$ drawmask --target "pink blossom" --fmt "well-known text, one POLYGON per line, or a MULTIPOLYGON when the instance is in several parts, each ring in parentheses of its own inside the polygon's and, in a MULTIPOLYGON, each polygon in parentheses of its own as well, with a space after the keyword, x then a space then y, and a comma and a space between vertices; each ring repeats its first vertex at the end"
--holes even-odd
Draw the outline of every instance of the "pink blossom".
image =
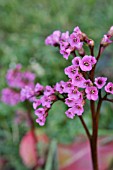
MULTIPOLYGON (((69 43, 68 42, 60 41, 60 46, 61 54, 63 54, 64 56, 66 49, 68 49, 69 43)), ((67 56, 66 58, 68 58, 67 56)), ((70 53, 69 52, 69 54, 70 54, 70 53)))
POLYGON ((34 90, 36 94, 37 93, 43 91, 44 87, 39 83, 37 83, 34 90))
POLYGON ((69 78, 73 78, 78 72, 78 68, 76 66, 72 65, 67 67, 66 67, 64 71, 66 75, 68 75, 69 78))
POLYGON ((111 39, 110 41, 111 36, 107 35, 104 35, 104 36, 101 41, 101 44, 105 46, 106 46, 112 43, 111 39))
POLYGON ((55 46, 53 45, 59 44, 61 32, 58 30, 55 31, 45 39, 45 44, 48 45, 55 46))
POLYGON ((34 96, 34 91, 31 87, 27 86, 23 87, 25 88, 22 88, 21 93, 20 91, 21 101, 26 101, 24 100, 29 99, 34 96))
POLYGON ((6 75, 7 84, 11 87, 13 87, 20 88, 21 86, 21 82, 20 84, 21 80, 21 77, 22 73, 20 72, 21 68, 21 65, 20 64, 16 65, 17 66, 13 69, 9 69, 6 75))
POLYGON ((70 48, 65 48, 67 49, 62 49, 60 50, 60 54, 62 54, 65 59, 68 60, 69 57, 71 53, 72 49, 70 48))
POLYGON ((92 56, 85 55, 80 61, 79 64, 82 71, 88 71, 92 70, 92 66, 94 62, 95 63, 94 59, 92 59, 92 56))
POLYGON ((43 116, 42 116, 38 118, 37 117, 36 121, 40 126, 44 126, 46 121, 46 118, 43 116))
POLYGON ((69 42, 71 46, 76 48, 77 49, 81 49, 83 45, 83 42, 80 42, 80 38, 79 37, 76 33, 73 33, 70 35, 69 42))
POLYGON ((69 108, 65 113, 67 117, 73 119, 75 115, 75 112, 73 108, 69 108))
POLYGON ((72 108, 74 109, 76 115, 77 114, 79 116, 81 116, 84 111, 83 105, 81 104, 77 104, 79 103, 75 104, 72 108))
POLYGON ((42 117, 45 113, 45 109, 43 108, 37 108, 39 109, 35 110, 35 115, 39 116, 37 117, 42 117))
POLYGON ((79 87, 84 88, 84 82, 85 80, 83 76, 81 76, 83 75, 79 73, 75 75, 72 79, 72 84, 75 86, 79 87))
POLYGON ((21 65, 19 64, 18 63, 14 69, 9 69, 6 75, 7 82, 10 87, 18 88, 20 89, 26 86, 34 87, 35 74, 28 71, 24 72, 21 72, 21 65))
POLYGON ((106 84, 107 78, 105 77, 97 77, 96 79, 95 77, 95 82, 94 82, 98 89, 100 89, 106 84))
POLYGON ((85 88, 88 87, 92 86, 93 84, 91 80, 89 79, 84 81, 84 86, 85 88))
POLYGON ((10 88, 4 88, 1 93, 2 93, 1 100, 3 102, 9 105, 12 105, 13 106, 20 102, 20 96, 19 92, 16 91, 10 88))
POLYGON ((51 106, 51 101, 49 97, 50 96, 45 96, 45 95, 41 97, 41 102, 43 107, 44 106, 48 108, 52 107, 51 106))
POLYGON ((74 29, 74 33, 77 34, 78 37, 81 38, 82 38, 82 33, 79 27, 77 25, 74 29))
POLYGON ((34 87, 35 74, 31 72, 27 71, 26 72, 22 72, 21 77, 21 88, 25 87, 26 86, 34 87))
POLYGON ((54 88, 55 90, 61 94, 64 92, 65 82, 64 81, 60 81, 58 84, 57 82, 54 88))
POLYGON ((111 82, 109 82, 105 87, 105 91, 108 93, 113 94, 113 83, 111 82))
POLYGON ((87 99, 90 100, 94 100, 95 102, 98 98, 98 91, 96 87, 94 86, 90 86, 92 87, 87 87, 85 90, 87 99))
POLYGON ((69 107, 75 106, 74 105, 76 101, 74 98, 66 98, 65 100, 65 104, 69 107))
POLYGON ((70 93, 72 90, 73 88, 74 90, 74 86, 71 81, 69 81, 65 83, 64 86, 64 90, 62 90, 66 93, 70 93))
POLYGON ((36 109, 40 104, 41 106, 41 100, 39 99, 35 99, 33 102, 33 108, 36 109))
POLYGON ((80 57, 76 57, 72 60, 72 64, 77 67, 79 67, 79 63, 81 59, 80 57))
POLYGON ((72 88, 68 94, 68 97, 71 98, 73 98, 77 100, 80 98, 80 94, 82 94, 77 90, 79 89, 75 88, 73 90, 72 88))
POLYGON ((54 92, 54 91, 52 87, 50 86, 46 86, 44 90, 44 95, 48 96, 55 93, 54 92))
POLYGON ((60 40, 63 41, 68 42, 69 36, 69 31, 65 31, 67 32, 61 34, 61 36, 60 40))

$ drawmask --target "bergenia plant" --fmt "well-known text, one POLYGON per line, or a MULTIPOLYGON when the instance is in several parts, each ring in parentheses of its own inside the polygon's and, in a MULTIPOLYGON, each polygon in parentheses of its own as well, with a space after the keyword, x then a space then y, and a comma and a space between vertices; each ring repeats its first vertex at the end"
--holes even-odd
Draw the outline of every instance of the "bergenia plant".
POLYGON ((65 113, 66 116, 71 119, 74 119, 75 116, 78 116, 85 130, 90 143, 91 154, 93 167, 93 170, 99 170, 98 161, 97 141, 98 135, 98 127, 100 110, 103 102, 106 101, 113 102, 113 99, 111 99, 110 95, 113 95, 113 83, 108 81, 107 78, 100 75, 99 77, 95 77, 95 72, 96 66, 99 60, 101 55, 106 47, 113 42, 112 38, 113 36, 113 25, 106 35, 105 34, 100 43, 99 50, 97 56, 95 56, 94 51, 94 41, 91 39, 76 26, 71 34, 67 31, 64 33, 62 33, 58 30, 55 31, 50 35, 46 38, 45 43, 47 45, 58 47, 60 54, 63 55, 64 59, 68 60, 71 54, 73 57, 71 65, 65 68, 64 72, 68 77, 68 81, 66 82, 62 80, 58 82, 52 87, 48 85, 44 87, 39 83, 37 83, 33 90, 27 86, 21 90, 21 97, 22 101, 32 98, 33 100, 33 106, 35 114, 37 117, 36 122, 41 126, 45 125, 46 120, 49 111, 54 103, 59 100, 63 101, 68 107, 68 109, 65 113), (84 111, 84 107, 87 101, 91 102, 90 103, 90 107, 92 119, 92 132, 90 132, 84 120, 83 115, 84 111), (85 45, 89 48, 90 54, 86 54, 84 47, 85 45))

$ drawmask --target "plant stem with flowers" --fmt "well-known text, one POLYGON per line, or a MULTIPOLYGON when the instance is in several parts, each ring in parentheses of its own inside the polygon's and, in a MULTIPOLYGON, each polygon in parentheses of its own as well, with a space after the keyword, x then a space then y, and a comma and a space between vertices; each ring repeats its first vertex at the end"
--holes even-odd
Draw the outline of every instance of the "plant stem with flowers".
POLYGON ((105 36, 101 39, 99 50, 97 57, 95 57, 94 52, 94 41, 91 39, 76 26, 73 31, 69 36, 69 32, 62 33, 58 30, 53 32, 50 36, 47 37, 45 41, 46 45, 49 45, 57 47, 62 55, 67 61, 71 54, 73 55, 72 64, 64 69, 65 74, 69 77, 68 82, 61 81, 57 83, 52 87, 47 85, 45 87, 38 83, 36 85, 34 89, 29 88, 28 86, 24 87, 21 91, 21 100, 23 101, 27 99, 31 99, 33 103, 33 107, 35 110, 35 114, 38 118, 36 120, 37 123, 42 126, 45 124, 48 113, 52 106, 56 101, 61 100, 67 105, 69 109, 65 113, 68 118, 73 119, 76 115, 79 117, 88 137, 90 145, 92 161, 93 166, 93 170, 99 170, 98 159, 98 151, 97 146, 98 134, 98 130, 99 118, 101 106, 103 101, 113 102, 113 99, 108 98, 108 95, 113 95, 113 83, 108 81, 106 77, 95 77, 95 72, 96 66, 99 60, 101 55, 106 47, 113 42, 112 38, 113 36, 113 25, 105 36), (91 101, 90 102, 90 106, 92 118, 92 132, 91 134, 83 118, 84 106, 87 100, 91 101), (89 47, 90 55, 86 55, 84 48, 85 45, 89 47))

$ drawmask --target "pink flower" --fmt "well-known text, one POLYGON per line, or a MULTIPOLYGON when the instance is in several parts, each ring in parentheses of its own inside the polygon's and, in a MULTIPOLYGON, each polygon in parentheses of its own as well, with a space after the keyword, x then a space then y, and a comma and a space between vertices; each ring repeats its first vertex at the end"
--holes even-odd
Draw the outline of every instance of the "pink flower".
POLYGON ((35 99, 33 102, 33 108, 36 109, 40 104, 41 106, 41 100, 39 99, 35 99))
POLYGON ((83 45, 83 42, 80 42, 80 38, 79 37, 76 33, 73 33, 70 35, 69 42, 71 46, 76 48, 77 49, 81 49, 83 45))
POLYGON ((94 57, 86 55, 80 60, 79 64, 82 71, 88 71, 92 70, 92 67, 96 61, 96 59, 94 59, 94 57))
POLYGON ((109 82, 105 87, 105 91, 108 93, 113 94, 113 83, 111 82, 109 82))
POLYGON ((73 119, 75 115, 75 112, 73 108, 69 108, 65 113, 67 117, 73 119))
POLYGON ((95 102, 98 98, 98 91, 96 87, 94 86, 90 86, 92 87, 87 87, 85 90, 87 99, 90 100, 94 100, 95 102))
POLYGON ((93 84, 91 80, 89 79, 87 80, 86 81, 85 79, 84 84, 85 89, 87 87, 91 87, 93 84))
POLYGON ((61 94, 64 92, 65 82, 64 81, 60 81, 58 84, 57 82, 54 88, 55 90, 61 94))
POLYGON ((75 99, 71 98, 66 98, 65 100, 65 104, 69 107, 75 106, 74 105, 76 101, 75 99))
POLYGON ((72 64, 77 67, 79 67, 79 63, 81 59, 80 57, 76 57, 72 60, 72 64))
POLYGON ((55 93, 54 92, 54 91, 52 87, 50 86, 46 86, 44 90, 44 95, 48 96, 55 93))
MULTIPOLYGON (((65 55, 64 54, 66 50, 67 48, 68 50, 69 43, 68 42, 60 41, 60 46, 61 54, 65 55)), ((67 57, 66 56, 66 58, 67 58, 67 57)))
POLYGON ((107 78, 105 77, 97 77, 96 79, 95 77, 95 82, 94 82, 98 89, 100 89, 106 84, 107 78))
POLYGON ((40 126, 44 126, 46 121, 46 118, 43 116, 42 116, 38 118, 37 117, 36 121, 40 126))
POLYGON ((104 35, 104 36, 101 41, 101 44, 105 46, 106 46, 112 43, 111 39, 110 41, 111 36, 107 35, 104 35))
POLYGON ((4 88, 2 91, 1 101, 9 105, 13 106, 20 102, 20 94, 16 91, 10 88, 4 88))
POLYGON ((73 88, 75 89, 71 89, 71 90, 68 94, 69 99, 70 98, 73 98, 77 100, 80 98, 80 94, 81 94, 78 90, 77 88, 73 88))
POLYGON ((61 41, 65 41, 66 42, 67 41, 68 43, 69 35, 69 31, 65 31, 67 32, 61 34, 61 38, 60 39, 61 41))
POLYGON ((44 88, 41 84, 37 83, 34 90, 35 92, 35 93, 43 91, 44 88))
POLYGON ((78 37, 81 38, 82 38, 82 33, 79 27, 77 25, 74 29, 74 33, 77 34, 78 37))
POLYGON ((53 45, 59 44, 61 32, 58 30, 55 31, 45 39, 45 44, 48 45, 55 46, 53 45))
POLYGON ((51 101, 49 97, 50 96, 42 96, 41 99, 42 106, 46 106, 44 107, 50 108, 51 106, 51 101))
POLYGON ((83 76, 81 76, 83 75, 79 73, 75 75, 72 79, 72 84, 75 86, 79 87, 84 88, 84 82, 85 80, 83 76))
POLYGON ((24 72, 21 72, 21 65, 19 64, 18 63, 14 69, 9 69, 6 75, 7 82, 10 87, 18 88, 20 89, 26 86, 34 87, 35 74, 32 74, 34 73, 28 71, 24 72))
POLYGON ((29 99, 33 97, 34 96, 34 92, 32 88, 28 86, 24 86, 26 87, 22 88, 21 93, 20 91, 21 101, 26 101, 24 100, 29 99))
POLYGON ((35 115, 39 116, 37 117, 42 117, 45 113, 45 109, 43 108, 37 108, 39 109, 35 110, 35 115))
POLYGON ((60 50, 60 54, 62 54, 65 59, 68 60, 69 57, 71 53, 72 49, 70 48, 65 48, 67 49, 62 49, 60 50))
POLYGON ((71 81, 69 81, 65 83, 64 86, 64 90, 62 90, 66 93, 70 93, 72 90, 73 88, 74 90, 74 86, 71 81))
POLYGON ((78 68, 76 66, 72 65, 70 66, 67 67, 67 69, 66 67, 64 71, 66 75, 68 75, 69 78, 73 78, 78 72, 78 68))
POLYGON ((77 104, 79 103, 75 104, 72 108, 74 109, 76 115, 77 114, 79 116, 81 116, 84 111, 83 105, 81 104, 77 104))

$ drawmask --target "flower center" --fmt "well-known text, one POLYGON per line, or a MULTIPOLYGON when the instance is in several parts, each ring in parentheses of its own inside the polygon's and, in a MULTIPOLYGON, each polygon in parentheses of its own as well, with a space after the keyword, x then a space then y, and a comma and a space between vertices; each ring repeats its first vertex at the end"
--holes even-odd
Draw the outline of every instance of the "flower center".
POLYGON ((89 66, 89 63, 88 62, 84 62, 85 67, 86 66, 89 66))
POLYGON ((98 84, 100 84, 101 86, 102 82, 101 80, 100 80, 98 80, 98 84))
POLYGON ((94 94, 95 92, 95 90, 91 90, 91 94, 94 94))
POLYGON ((109 89, 111 92, 113 89, 113 87, 111 85, 109 89))

